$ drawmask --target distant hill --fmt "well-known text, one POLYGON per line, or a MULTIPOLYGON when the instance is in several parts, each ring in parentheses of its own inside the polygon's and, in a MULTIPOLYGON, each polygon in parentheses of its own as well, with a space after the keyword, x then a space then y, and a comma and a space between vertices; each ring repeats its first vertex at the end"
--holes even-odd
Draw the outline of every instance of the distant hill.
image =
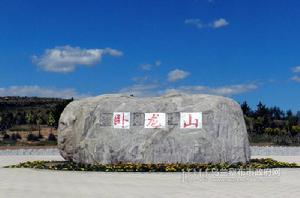
POLYGON ((6 109, 23 108, 29 108, 44 107, 49 108, 68 101, 72 101, 74 99, 69 99, 53 98, 49 98, 29 97, 21 97, 10 96, 6 97, 0 97, 0 110, 6 109))
POLYGON ((28 97, 16 97, 13 96, 9 97, 0 97, 0 131, 4 131, 16 125, 29 124, 48 124, 49 118, 53 117, 54 121, 53 125, 55 128, 58 124, 59 117, 66 105, 70 103, 73 99, 50 98, 28 97))

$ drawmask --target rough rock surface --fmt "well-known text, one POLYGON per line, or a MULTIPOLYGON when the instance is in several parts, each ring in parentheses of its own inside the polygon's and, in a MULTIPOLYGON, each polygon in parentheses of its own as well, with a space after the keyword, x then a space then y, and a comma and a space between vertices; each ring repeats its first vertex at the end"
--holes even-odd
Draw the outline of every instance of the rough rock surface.
POLYGON ((87 164, 129 162, 138 163, 191 163, 244 162, 250 160, 250 151, 247 132, 241 109, 238 103, 228 98, 218 96, 206 95, 196 95, 174 94, 166 95, 159 97, 139 98, 115 94, 111 94, 74 101, 67 106, 63 112, 60 119, 58 131, 58 145, 61 154, 65 159, 87 164), (135 118, 134 122, 135 126, 131 126, 130 129, 115 129, 109 125, 112 112, 127 112, 136 113, 158 112, 167 113, 167 126, 163 129, 145 129, 143 125, 143 117, 135 118), (203 120, 203 125, 202 129, 180 129, 179 124, 179 112, 202 112, 203 120), (109 124, 104 127, 103 120, 109 124), (108 115, 106 118, 102 115, 108 115))

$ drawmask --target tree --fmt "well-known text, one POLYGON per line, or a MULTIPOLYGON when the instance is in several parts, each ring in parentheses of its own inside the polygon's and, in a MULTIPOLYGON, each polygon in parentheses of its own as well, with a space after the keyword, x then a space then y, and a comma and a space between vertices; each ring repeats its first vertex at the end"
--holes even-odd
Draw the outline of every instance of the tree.
POLYGON ((17 113, 16 113, 14 117, 15 117, 15 123, 16 125, 20 125, 26 123, 26 122, 25 118, 24 113, 19 112, 17 113))
POLYGON ((288 131, 291 132, 291 130, 292 126, 297 125, 297 119, 294 115, 293 117, 293 114, 291 110, 288 110, 286 113, 286 117, 287 125, 286 123, 288 131))
POLYGON ((2 121, 3 119, 1 115, 0 116, 0 132, 2 129, 2 124, 3 126, 2 121))
POLYGON ((0 124, 0 130, 4 131, 5 130, 10 128, 15 122, 15 121, 14 117, 12 113, 6 110, 2 112, 1 113, 2 122, 1 120, 0 124))
POLYGON ((30 112, 28 114, 27 112, 25 118, 26 120, 27 125, 28 124, 32 124, 33 118, 32 113, 30 112))
POLYGON ((52 112, 50 112, 48 116, 48 120, 47 121, 48 126, 52 127, 51 128, 51 132, 52 134, 52 129, 55 123, 55 120, 52 112))
POLYGON ((58 125, 58 121, 59 123, 60 116, 64 109, 69 103, 73 101, 73 97, 72 99, 66 100, 61 103, 57 104, 53 110, 52 111, 55 122, 55 127, 59 126, 58 125))
POLYGON ((266 117, 268 114, 268 109, 265 104, 264 106, 262 103, 263 102, 259 102, 258 106, 257 104, 257 109, 255 113, 256 115, 256 117, 266 117))
POLYGON ((249 106, 245 100, 241 105, 241 108, 244 114, 244 115, 249 116, 251 116, 252 112, 251 108, 249 106))
MULTIPOLYGON (((33 116, 32 116, 31 112, 27 113, 26 112, 25 120, 26 118, 26 123, 31 126, 33 120, 33 116)), ((30 127, 31 129, 33 128, 31 127, 30 127)), ((32 133, 31 131, 30 133, 32 133)))
POLYGON ((38 135, 40 139, 42 137, 41 132, 40 125, 42 122, 41 116, 42 115, 38 114, 36 119, 36 123, 38 126, 39 134, 38 135))
POLYGON ((284 115, 285 115, 283 111, 278 107, 274 106, 274 107, 269 108, 269 113, 271 116, 272 120, 279 120, 283 119, 284 115))
POLYGON ((257 117, 254 121, 253 126, 254 124, 254 129, 256 133, 263 133, 264 131, 265 126, 264 123, 264 118, 262 117, 257 117))
POLYGON ((256 126, 259 126, 259 130, 263 130, 265 128, 270 126, 271 124, 271 117, 269 113, 269 109, 266 107, 267 106, 261 103, 263 102, 259 102, 258 106, 257 104, 257 109, 254 114, 254 117, 257 119, 259 119, 258 123, 260 124, 256 126))

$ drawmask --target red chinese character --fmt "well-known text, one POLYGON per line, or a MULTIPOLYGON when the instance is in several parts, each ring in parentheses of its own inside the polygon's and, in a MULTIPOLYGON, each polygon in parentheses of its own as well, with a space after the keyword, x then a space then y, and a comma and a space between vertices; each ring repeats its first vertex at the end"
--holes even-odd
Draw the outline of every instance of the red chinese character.
POLYGON ((159 115, 160 114, 152 114, 152 117, 150 118, 148 118, 148 122, 147 126, 156 127, 161 127, 161 126, 158 119, 159 115))
POLYGON ((126 122, 130 121, 127 119, 125 119, 125 115, 123 111, 122 116, 122 127, 124 128, 125 121, 126 122))
POLYGON ((114 125, 120 124, 121 118, 120 120, 121 115, 120 114, 116 114, 114 118, 114 125))
POLYGON ((120 115, 120 112, 119 114, 115 114, 114 119, 114 126, 121 125, 122 128, 126 127, 125 126, 125 121, 126 123, 130 121, 129 120, 125 118, 125 114, 123 111, 120 115))
POLYGON ((198 122, 199 120, 198 119, 194 119, 195 122, 193 124, 192 120, 192 116, 193 115, 189 114, 189 120, 187 124, 185 120, 184 123, 184 128, 186 128, 193 125, 196 127, 194 128, 198 128, 198 122))

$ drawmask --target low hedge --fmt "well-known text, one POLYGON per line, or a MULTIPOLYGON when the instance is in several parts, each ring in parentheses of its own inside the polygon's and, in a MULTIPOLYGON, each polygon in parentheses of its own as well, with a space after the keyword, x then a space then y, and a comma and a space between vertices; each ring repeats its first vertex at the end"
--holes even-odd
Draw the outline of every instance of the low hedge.
POLYGON ((167 164, 149 164, 129 163, 107 164, 99 164, 93 165, 76 163, 67 161, 30 161, 22 163, 15 165, 6 166, 5 168, 26 168, 43 169, 52 170, 75 171, 89 171, 112 172, 171 172, 194 171, 228 171, 232 169, 245 170, 252 170, 272 168, 300 168, 300 166, 295 163, 280 162, 269 158, 264 158, 262 159, 251 159, 251 161, 247 163, 239 163, 231 164, 225 163, 211 164, 213 163, 205 164, 183 164, 179 163, 167 164))

